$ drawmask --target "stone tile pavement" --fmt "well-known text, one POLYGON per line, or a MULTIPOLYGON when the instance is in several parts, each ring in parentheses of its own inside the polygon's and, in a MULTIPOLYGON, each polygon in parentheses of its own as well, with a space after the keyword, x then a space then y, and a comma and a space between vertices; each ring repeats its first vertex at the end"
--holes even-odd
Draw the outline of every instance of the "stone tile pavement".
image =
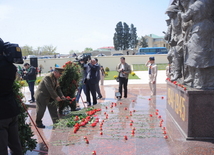
MULTIPOLYGON (((96 113, 96 118, 99 118, 99 122, 96 127, 91 127, 89 124, 81 128, 75 135, 72 128, 56 129, 52 129, 52 123, 48 111, 46 111, 43 121, 47 128, 39 130, 48 145, 48 155, 91 155, 93 150, 98 155, 122 155, 120 154, 129 155, 210 155, 214 154, 214 146, 212 141, 186 141, 173 121, 166 110, 166 95, 165 72, 159 71, 158 75, 157 90, 157 96, 150 96, 149 86, 148 85, 147 72, 135 72, 142 80, 129 80, 128 91, 128 98, 117 101, 114 95, 118 90, 118 83, 115 81, 105 81, 103 86, 100 86, 103 97, 103 99, 98 101, 99 104, 94 107, 96 108, 100 108, 101 112, 96 113), (84 135, 88 138, 89 144, 85 144, 84 135), (100 123, 104 120, 101 131, 100 128, 100 123), (132 136, 133 128, 135 128, 135 134, 132 136), (111 108, 112 102, 117 105, 111 108), (128 136, 126 141, 123 136, 128 136), (108 114, 108 119, 106 119, 106 114, 108 114), (132 126, 130 126, 131 121, 133 121, 132 126), (103 135, 99 135, 102 131, 103 135), (132 117, 130 114, 131 110, 132 117)), ((34 127, 32 125, 32 128, 38 141, 38 144, 36 150, 45 152, 38 152, 34 151, 26 153, 29 155, 42 155, 47 154, 44 145, 34 127)), ((35 121, 35 107, 30 107, 29 112, 35 121)), ((27 100, 30 94, 27 87, 23 91, 27 100)), ((81 108, 84 108, 83 103, 80 103, 81 108)), ((83 100, 85 100, 84 94, 82 94, 83 100)))

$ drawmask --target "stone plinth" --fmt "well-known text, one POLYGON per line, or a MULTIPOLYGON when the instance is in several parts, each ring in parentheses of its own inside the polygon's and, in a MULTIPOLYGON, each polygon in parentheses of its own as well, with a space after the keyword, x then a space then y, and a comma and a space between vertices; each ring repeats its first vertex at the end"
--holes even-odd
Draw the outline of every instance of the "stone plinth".
POLYGON ((168 81, 167 82, 167 109, 170 114, 175 122, 178 126, 183 134, 186 138, 187 139, 214 139, 214 90, 200 90, 191 88, 187 88, 187 90, 168 81))

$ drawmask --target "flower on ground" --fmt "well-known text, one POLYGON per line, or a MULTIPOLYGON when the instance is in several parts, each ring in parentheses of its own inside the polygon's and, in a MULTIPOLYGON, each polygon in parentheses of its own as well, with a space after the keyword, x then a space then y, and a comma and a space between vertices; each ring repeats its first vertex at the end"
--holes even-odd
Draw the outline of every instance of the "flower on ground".
POLYGON ((115 79, 119 76, 116 75, 114 75, 114 79, 115 79))
POLYGON ((38 84, 42 81, 40 79, 35 82, 38 84))
POLYGON ((20 81, 20 85, 23 86, 24 86, 25 82, 24 81, 20 81))
POLYGON ((133 76, 135 76, 135 73, 133 72, 129 73, 133 76))

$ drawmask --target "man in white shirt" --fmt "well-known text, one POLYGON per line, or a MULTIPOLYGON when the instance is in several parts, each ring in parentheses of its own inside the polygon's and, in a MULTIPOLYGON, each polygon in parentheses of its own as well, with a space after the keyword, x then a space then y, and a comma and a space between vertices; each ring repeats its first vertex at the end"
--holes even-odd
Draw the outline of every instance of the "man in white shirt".
POLYGON ((148 62, 145 64, 148 68, 149 76, 149 84, 151 92, 151 95, 156 95, 156 84, 157 70, 157 65, 155 63, 155 59, 154 57, 150 57, 148 62))

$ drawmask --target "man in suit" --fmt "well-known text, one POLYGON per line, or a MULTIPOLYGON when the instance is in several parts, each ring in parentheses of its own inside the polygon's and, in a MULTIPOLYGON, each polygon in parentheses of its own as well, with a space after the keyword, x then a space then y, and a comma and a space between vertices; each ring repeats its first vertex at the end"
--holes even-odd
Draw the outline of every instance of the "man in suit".
POLYGON ((87 75, 85 80, 86 88, 86 99, 87 97, 88 106, 91 106, 90 92, 92 95, 93 101, 93 105, 96 105, 97 104, 96 91, 96 87, 98 76, 97 78, 97 73, 99 69, 99 68, 96 64, 96 63, 95 59, 93 59, 89 61, 87 69, 87 75))
POLYGON ((129 66, 125 61, 125 57, 121 57, 120 59, 121 63, 118 64, 116 69, 119 73, 119 91, 121 96, 119 97, 118 98, 118 99, 122 98, 122 85, 124 88, 124 98, 127 98, 127 93, 128 93, 127 91, 128 77, 131 72, 130 64, 129 66))
POLYGON ((25 69, 24 74, 26 74, 26 80, 29 86, 29 89, 31 93, 31 99, 29 101, 30 103, 34 103, 35 102, 34 93, 34 87, 36 79, 36 68, 35 68, 28 63, 25 63, 24 65, 25 69))
POLYGON ((149 78, 149 84, 151 92, 151 95, 156 95, 156 84, 157 70, 157 65, 155 63, 155 59, 154 57, 150 57, 148 62, 145 64, 148 68, 149 78))
POLYGON ((53 100, 60 101, 64 98, 65 98, 60 88, 59 84, 58 79, 61 75, 64 69, 62 68, 54 68, 56 69, 52 72, 54 73, 50 73, 46 76, 44 78, 40 83, 37 90, 36 91, 35 97, 36 99, 36 106, 37 104, 36 111, 36 124, 38 128, 45 128, 45 125, 43 125, 42 120, 43 117, 46 109, 47 106, 51 116, 53 123, 56 123, 59 118, 58 115, 57 110, 57 106, 53 104, 49 104, 51 103, 49 102, 53 100))
POLYGON ((96 86, 96 91, 98 95, 97 99, 101 99, 102 97, 100 90, 99 84, 100 78, 100 65, 98 64, 98 60, 99 59, 95 58, 96 64, 95 64, 98 68, 96 75, 97 77, 97 82, 95 88, 96 86))

